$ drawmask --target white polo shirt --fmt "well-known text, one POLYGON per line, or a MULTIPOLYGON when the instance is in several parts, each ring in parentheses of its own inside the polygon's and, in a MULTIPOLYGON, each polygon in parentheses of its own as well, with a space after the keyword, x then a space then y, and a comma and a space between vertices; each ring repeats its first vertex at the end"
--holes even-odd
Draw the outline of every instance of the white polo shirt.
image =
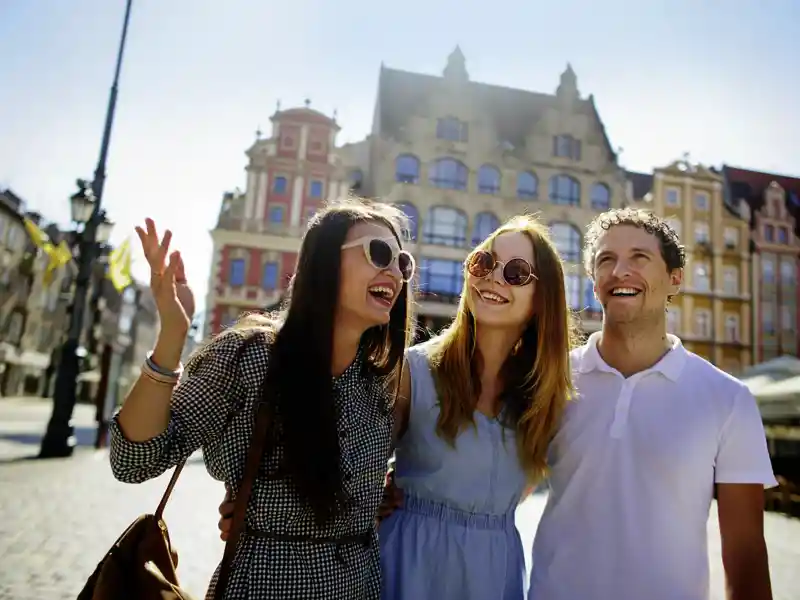
POLYGON ((626 379, 603 361, 597 349, 599 332, 571 354, 574 382, 579 394, 568 406, 564 421, 550 448, 550 495, 534 541, 529 600, 706 600, 709 595, 707 524, 715 483, 757 483, 769 487, 776 485, 759 410, 753 396, 742 383, 685 349, 678 338, 670 336, 673 348, 653 367, 626 379))

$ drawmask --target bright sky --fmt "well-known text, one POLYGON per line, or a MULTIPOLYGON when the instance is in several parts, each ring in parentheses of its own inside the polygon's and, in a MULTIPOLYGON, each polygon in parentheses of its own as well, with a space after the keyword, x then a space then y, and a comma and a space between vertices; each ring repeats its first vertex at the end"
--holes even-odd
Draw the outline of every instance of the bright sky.
MULTIPOLYGON (((453 46, 461 44, 472 80, 552 93, 568 60, 574 65, 582 95, 593 93, 613 146, 622 147, 621 162, 628 169, 649 170, 689 152, 694 160, 800 175, 800 49, 800 4, 795 0, 605 0, 566 0, 546 3, 528 0, 404 0, 401 4, 358 0, 295 0, 279 2, 235 0, 134 0, 103 202, 116 226, 112 241, 119 244, 147 215, 173 230, 199 302, 204 303, 211 253, 209 230, 215 223, 223 191, 244 186, 245 151, 259 126, 268 133, 269 119, 279 98, 284 108, 301 104, 307 96, 313 107, 330 115, 336 108, 343 128, 338 143, 362 139, 370 129, 380 65, 439 75, 453 46)), ((91 178, 96 162, 125 4, 124 0, 0 0, 0 187, 10 187, 49 220, 68 226, 70 195, 77 177, 91 178)), ((138 253, 134 273, 145 281, 148 267, 138 253)))

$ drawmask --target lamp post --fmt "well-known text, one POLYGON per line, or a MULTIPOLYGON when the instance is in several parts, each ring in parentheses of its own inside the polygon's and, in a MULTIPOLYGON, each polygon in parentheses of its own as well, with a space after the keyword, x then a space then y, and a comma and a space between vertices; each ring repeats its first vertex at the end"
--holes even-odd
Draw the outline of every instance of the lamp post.
POLYGON ((90 189, 86 182, 78 181, 79 191, 71 197, 73 221, 85 224, 79 243, 78 271, 67 338, 62 347, 60 363, 56 378, 53 409, 40 450, 39 458, 64 457, 72 454, 75 443, 71 421, 76 399, 76 385, 80 366, 78 353, 93 262, 97 257, 98 242, 107 241, 111 223, 106 220, 101 205, 106 173, 106 165, 115 111, 119 79, 131 10, 132 0, 127 0, 121 36, 117 56, 114 76, 110 92, 99 157, 90 189))
POLYGON ((75 444, 71 422, 77 394, 77 380, 80 370, 80 358, 79 354, 88 293, 94 264, 98 257, 101 244, 108 241, 113 225, 98 208, 98 204, 86 182, 78 181, 79 191, 71 197, 72 219, 84 228, 78 236, 78 273, 76 278, 66 339, 61 348, 59 365, 56 375, 53 410, 41 445, 40 458, 63 457, 71 455, 75 444))

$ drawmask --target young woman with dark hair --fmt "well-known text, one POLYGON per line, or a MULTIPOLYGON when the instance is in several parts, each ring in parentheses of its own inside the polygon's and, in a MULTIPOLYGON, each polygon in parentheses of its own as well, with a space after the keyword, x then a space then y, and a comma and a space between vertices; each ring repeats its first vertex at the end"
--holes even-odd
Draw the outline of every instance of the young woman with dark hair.
MULTIPOLYGON (((324 209, 311 221, 301 247, 286 309, 272 318, 251 315, 216 337, 190 360, 180 384, 180 357, 189 325, 187 291, 180 254, 172 253, 167 264, 170 232, 160 243, 152 220, 137 230, 151 269, 151 284, 162 323, 158 341, 112 425, 111 467, 120 481, 135 483, 155 478, 202 447, 208 472, 237 492, 253 428, 254 407, 262 400, 268 404, 275 434, 252 490, 243 532, 223 598, 377 600, 380 595, 380 565, 374 519, 382 495, 386 464, 392 447, 392 401, 409 330, 408 283, 414 274, 414 259, 401 247, 402 213, 388 205, 350 200, 324 209)), ((217 573, 206 596, 213 597, 217 573)))

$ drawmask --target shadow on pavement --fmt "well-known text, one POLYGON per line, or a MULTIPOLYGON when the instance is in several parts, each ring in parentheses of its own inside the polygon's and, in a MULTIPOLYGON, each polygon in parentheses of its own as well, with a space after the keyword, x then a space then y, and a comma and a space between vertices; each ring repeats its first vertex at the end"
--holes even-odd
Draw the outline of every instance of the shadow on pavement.
MULTIPOLYGON (((7 442, 18 446, 14 450, 12 456, 0 456, 0 464, 16 463, 27 460, 33 460, 37 459, 43 435, 44 435, 44 427, 41 432, 32 431, 16 432, 0 431, 0 442, 7 442)), ((94 448, 95 439, 97 430, 96 427, 86 426, 74 428, 74 436, 76 439, 76 449, 83 448, 94 448)))
MULTIPOLYGON (((44 432, 34 432, 29 431, 25 432, 0 432, 0 440, 4 440, 21 444, 40 445, 44 432)), ((78 446, 92 446, 94 445, 97 428, 85 426, 83 427, 75 427, 74 434, 78 446)))

